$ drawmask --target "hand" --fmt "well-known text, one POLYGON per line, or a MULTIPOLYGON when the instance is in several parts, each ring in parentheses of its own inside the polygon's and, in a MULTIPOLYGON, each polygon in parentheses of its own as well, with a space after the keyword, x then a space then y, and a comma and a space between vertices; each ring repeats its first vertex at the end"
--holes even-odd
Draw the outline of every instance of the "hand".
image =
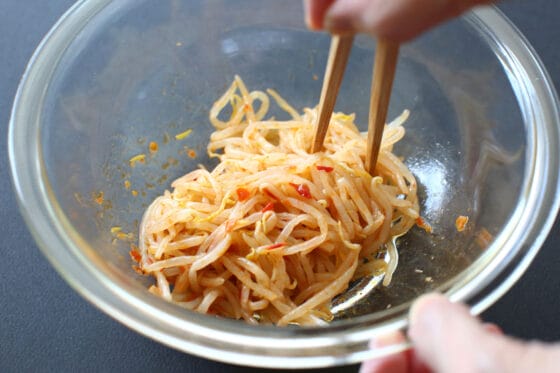
POLYGON ((380 37, 384 37, 394 41, 403 42, 444 21, 457 16, 474 6, 493 2, 490 0, 304 0, 307 25, 313 29, 325 29, 334 33, 364 32, 380 37))
MULTIPOLYGON (((415 349, 383 358, 365 362, 360 369, 362 373, 380 373, 389 372, 393 373, 420 372, 454 373, 489 372, 558 372, 560 365, 560 344, 548 345, 538 342, 522 342, 502 335, 501 331, 494 325, 483 324, 477 319, 471 316, 465 305, 451 303, 441 295, 434 294, 421 297, 413 306, 410 313, 410 327, 408 335, 415 349)), ((388 344, 405 337, 399 334, 373 342, 373 347, 388 344)))

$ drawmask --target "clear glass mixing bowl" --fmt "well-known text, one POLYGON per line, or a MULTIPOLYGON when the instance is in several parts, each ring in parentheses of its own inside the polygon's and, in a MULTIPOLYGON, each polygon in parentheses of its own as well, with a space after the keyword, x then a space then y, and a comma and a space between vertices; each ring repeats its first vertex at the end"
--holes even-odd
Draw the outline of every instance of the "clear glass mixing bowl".
MULTIPOLYGON (((330 36, 305 30, 300 2, 261 1, 91 0, 78 2, 53 28, 36 52, 24 76, 17 95, 9 130, 9 151, 15 190, 25 219, 44 254, 75 289, 108 314, 141 333, 177 349, 213 359, 240 364, 273 367, 310 367, 350 363, 404 348, 404 344, 369 351, 366 343, 371 337, 406 328, 408 306, 419 294, 438 289, 453 300, 468 302, 477 314, 503 294, 530 264, 549 230, 558 209, 559 121, 557 99, 550 80, 529 44, 497 9, 481 8, 402 47, 389 117, 410 109, 406 138, 394 149, 407 163, 419 180, 423 215, 435 228, 431 235, 416 228, 399 241, 400 265, 389 288, 379 288, 326 328, 273 328, 194 314, 149 294, 145 288, 151 280, 134 273, 128 253, 144 208, 176 178, 201 164, 211 164, 204 151, 211 128, 207 119, 208 109, 238 73, 252 90, 273 87, 298 108, 317 105, 330 36), (457 232, 454 222, 458 215, 470 216, 466 232, 457 232), (128 160, 140 153, 148 154, 145 163, 131 167, 128 160), (191 127, 194 133, 180 142, 172 136, 191 127), (158 153, 149 156, 148 145, 152 140, 159 143, 158 153), (194 159, 185 150, 195 150, 194 159)), ((336 109, 356 113, 358 123, 366 123, 374 40, 361 35, 356 40, 336 109)))

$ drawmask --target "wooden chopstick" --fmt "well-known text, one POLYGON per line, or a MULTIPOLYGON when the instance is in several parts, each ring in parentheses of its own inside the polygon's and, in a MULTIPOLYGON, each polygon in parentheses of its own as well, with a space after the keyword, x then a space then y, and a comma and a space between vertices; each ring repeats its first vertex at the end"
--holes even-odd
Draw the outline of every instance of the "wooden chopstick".
POLYGON ((378 157, 389 104, 399 51, 399 44, 383 39, 379 39, 377 45, 373 73, 370 102, 366 162, 365 166, 367 172, 373 176, 375 169, 378 157))
POLYGON ((327 131, 338 93, 342 80, 347 62, 350 54, 354 38, 354 35, 333 35, 331 42, 328 60, 323 82, 319 106, 318 121, 316 127, 312 144, 311 153, 321 150, 327 131))

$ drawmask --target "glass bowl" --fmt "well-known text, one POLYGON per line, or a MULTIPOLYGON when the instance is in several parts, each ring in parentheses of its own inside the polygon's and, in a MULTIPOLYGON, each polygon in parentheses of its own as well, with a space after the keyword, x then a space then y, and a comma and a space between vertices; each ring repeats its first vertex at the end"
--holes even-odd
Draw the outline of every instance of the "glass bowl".
MULTIPOLYGON (((139 219, 149 202, 168 188, 172 180, 202 164, 211 164, 204 150, 212 129, 207 119, 210 106, 238 73, 251 89, 274 88, 299 109, 317 105, 330 36, 305 30, 300 2, 261 1, 91 0, 78 2, 52 29, 33 56, 18 90, 9 129, 9 151, 13 181, 23 216, 44 254, 72 287, 108 314, 137 331, 174 348, 208 358, 245 365, 273 367, 314 367, 350 363, 406 348, 406 343, 370 350, 366 344, 370 338, 406 328, 408 307, 418 295, 431 291, 444 292, 451 300, 469 302, 473 313, 481 312, 507 291, 529 265, 551 227, 558 208, 559 118, 557 99, 548 75, 529 44, 496 8, 480 8, 402 47, 389 113, 392 118, 405 109, 411 110, 406 136, 395 149, 419 180, 422 215, 433 227, 433 235, 416 228, 399 240, 400 264, 389 287, 379 287, 327 327, 310 328, 258 326, 191 313, 154 296, 146 290, 151 280, 135 273, 128 253, 136 238, 139 219), (466 230, 458 233, 454 221, 460 214, 470 217, 466 230), (139 154, 147 154, 145 162, 131 167, 130 160, 139 154), (188 138, 178 141, 173 136, 190 128, 194 130, 188 138), (159 152, 149 155, 148 143, 158 142, 159 152)), ((365 126, 375 42, 366 36, 358 36, 353 49, 336 109, 357 114, 357 122, 365 126)))

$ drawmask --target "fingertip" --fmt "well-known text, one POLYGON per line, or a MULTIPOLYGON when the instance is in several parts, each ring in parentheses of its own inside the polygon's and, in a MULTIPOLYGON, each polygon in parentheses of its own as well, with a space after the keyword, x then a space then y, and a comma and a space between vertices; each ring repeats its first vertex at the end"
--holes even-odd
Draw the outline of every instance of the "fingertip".
POLYGON ((419 298, 412 306, 409 315, 410 325, 408 334, 418 355, 423 361, 430 362, 432 368, 437 371, 453 371, 453 367, 460 361, 464 367, 464 371, 470 371, 476 362, 472 359, 478 355, 477 343, 486 336, 481 323, 471 315, 467 307, 459 303, 453 303, 441 294, 429 294, 419 298))
POLYGON ((341 35, 353 33, 354 29, 352 25, 349 21, 345 19, 341 19, 326 17, 323 25, 326 30, 333 34, 337 34, 341 35))
POLYGON ((368 31, 366 30, 361 30, 359 26, 362 15, 367 7, 372 6, 367 2, 370 0, 336 0, 327 11, 325 15, 324 25, 326 29, 333 33, 342 34, 354 33, 360 31, 368 31))
POLYGON ((313 30, 317 30, 317 25, 312 16, 313 12, 313 1, 311 0, 303 0, 304 16, 305 23, 308 28, 313 30))
POLYGON ((409 329, 408 334, 412 341, 416 342, 420 340, 437 338, 439 334, 445 332, 445 329, 451 327, 457 323, 470 323, 471 316, 469 311, 464 305, 450 302, 443 294, 431 293, 419 297, 413 304, 409 313, 409 329))
POLYGON ((410 310, 409 314, 409 318, 411 326, 419 323, 426 315, 430 315, 435 312, 437 313, 442 307, 444 308, 451 304, 448 299, 444 296, 438 293, 431 293, 420 296, 413 304, 410 310))
POLYGON ((304 6, 305 22, 308 28, 312 30, 320 30, 324 28, 324 23, 326 14, 328 10, 331 6, 335 0, 304 0, 303 3, 304 6))

